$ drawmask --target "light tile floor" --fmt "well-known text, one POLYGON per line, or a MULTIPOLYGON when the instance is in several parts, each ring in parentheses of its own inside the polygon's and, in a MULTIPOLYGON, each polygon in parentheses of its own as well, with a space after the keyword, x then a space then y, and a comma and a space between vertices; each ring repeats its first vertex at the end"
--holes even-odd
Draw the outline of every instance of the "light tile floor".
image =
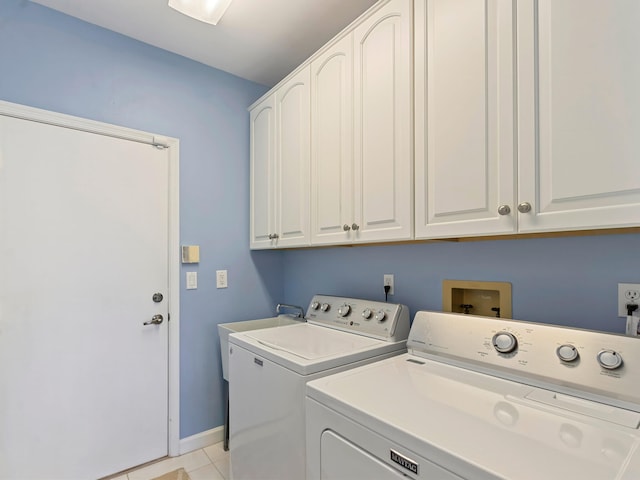
POLYGON ((129 472, 127 474, 116 477, 110 480, 149 480, 179 468, 184 468, 187 472, 192 480, 227 480, 229 477, 229 453, 224 451, 222 442, 180 456, 165 459, 129 472))

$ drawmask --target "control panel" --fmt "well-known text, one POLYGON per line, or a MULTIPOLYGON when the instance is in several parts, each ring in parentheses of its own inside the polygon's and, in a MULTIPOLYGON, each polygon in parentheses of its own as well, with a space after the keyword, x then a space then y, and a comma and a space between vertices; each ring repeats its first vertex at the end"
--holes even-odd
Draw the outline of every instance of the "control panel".
POLYGON ((323 295, 315 295, 312 299, 307 310, 306 318, 308 322, 320 325, 389 341, 401 341, 407 339, 410 327, 410 319, 408 309, 405 305, 352 298, 323 295))
POLYGON ((638 339, 622 335, 536 323, 489 317, 471 317, 463 314, 421 311, 416 314, 407 345, 410 353, 450 363, 493 375, 563 392, 635 410, 640 403, 640 345, 638 339))

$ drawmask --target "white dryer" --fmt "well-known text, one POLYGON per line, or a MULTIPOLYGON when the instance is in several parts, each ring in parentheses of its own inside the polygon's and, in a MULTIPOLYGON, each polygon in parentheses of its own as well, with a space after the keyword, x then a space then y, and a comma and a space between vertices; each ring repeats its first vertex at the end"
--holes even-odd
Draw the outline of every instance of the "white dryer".
POLYGON ((463 479, 474 480, 631 480, 640 478, 640 345, 638 339, 611 334, 502 319, 433 312, 417 312, 408 341, 408 353, 307 383, 307 480, 463 479))
POLYGON ((230 443, 231 477, 235 480, 252 479, 302 480, 305 476, 305 385, 307 381, 406 352, 406 341, 410 327, 410 319, 407 307, 403 305, 324 295, 315 295, 307 310, 306 323, 233 334, 229 335, 230 443))

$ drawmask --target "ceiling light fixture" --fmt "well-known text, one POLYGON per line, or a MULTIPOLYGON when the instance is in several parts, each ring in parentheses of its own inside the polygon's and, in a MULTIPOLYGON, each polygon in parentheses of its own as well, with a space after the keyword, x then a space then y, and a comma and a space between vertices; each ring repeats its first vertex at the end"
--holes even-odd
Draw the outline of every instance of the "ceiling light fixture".
POLYGON ((232 0, 168 0, 168 6, 184 14, 200 21, 214 25, 218 23, 230 4, 232 0))

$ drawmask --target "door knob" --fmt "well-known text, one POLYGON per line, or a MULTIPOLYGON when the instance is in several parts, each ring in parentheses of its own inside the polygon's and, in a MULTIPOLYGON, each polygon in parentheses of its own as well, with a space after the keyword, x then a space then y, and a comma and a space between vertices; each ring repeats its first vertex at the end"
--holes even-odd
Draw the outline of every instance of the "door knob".
POLYGON ((350 231, 351 229, 351 228, 348 224, 344 224, 343 226, 343 230, 346 231, 350 231))
POLYGON ((161 314, 157 314, 153 316, 151 320, 144 322, 143 325, 157 325, 162 323, 163 321, 163 317, 161 314))
POLYGON ((360 228, 358 224, 354 223, 352 225, 352 229, 355 231, 359 230, 359 228, 360 228))

